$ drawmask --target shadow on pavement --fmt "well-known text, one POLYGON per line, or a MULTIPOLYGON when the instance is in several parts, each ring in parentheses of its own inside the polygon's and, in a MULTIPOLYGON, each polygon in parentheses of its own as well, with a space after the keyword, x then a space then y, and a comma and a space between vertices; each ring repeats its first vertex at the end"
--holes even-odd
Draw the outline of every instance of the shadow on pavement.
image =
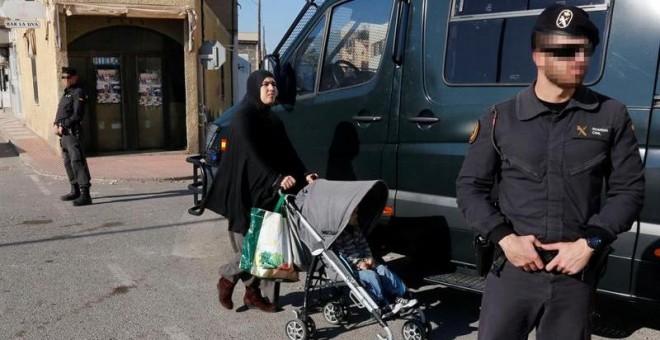
POLYGON ((93 196, 94 201, 93 205, 127 202, 136 201, 140 201, 150 199, 156 199, 189 195, 192 195, 192 192, 188 190, 171 190, 173 191, 168 191, 156 193, 142 193, 119 195, 93 196), (104 200, 109 198, 122 198, 124 199, 104 200))
MULTIPOLYGON (((223 218, 214 218, 212 219, 207 219, 191 222, 185 222, 159 225, 128 229, 89 233, 84 233, 88 231, 82 231, 83 234, 77 233, 79 234, 60 235, 46 238, 12 242, 0 243, 0 248, 12 246, 17 246, 55 241, 60 241, 91 237, 117 234, 134 232, 156 230, 165 228, 180 227, 191 225, 200 224, 208 222, 221 220, 223 218)), ((90 230, 98 229, 96 227, 90 230)), ((115 226, 114 222, 111 226, 115 226)))

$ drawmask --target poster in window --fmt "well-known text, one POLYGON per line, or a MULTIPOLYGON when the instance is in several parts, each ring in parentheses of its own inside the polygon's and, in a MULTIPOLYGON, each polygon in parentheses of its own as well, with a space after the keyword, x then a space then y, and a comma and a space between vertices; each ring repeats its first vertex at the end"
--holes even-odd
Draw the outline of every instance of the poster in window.
POLYGON ((161 106, 162 102, 161 81, 160 74, 156 73, 140 73, 139 78, 140 83, 139 86, 139 105, 144 106, 161 106))
POLYGON ((98 68, 96 72, 97 74, 97 82, 96 86, 97 92, 97 104, 114 104, 121 103, 121 86, 119 74, 119 70, 116 68, 98 68))

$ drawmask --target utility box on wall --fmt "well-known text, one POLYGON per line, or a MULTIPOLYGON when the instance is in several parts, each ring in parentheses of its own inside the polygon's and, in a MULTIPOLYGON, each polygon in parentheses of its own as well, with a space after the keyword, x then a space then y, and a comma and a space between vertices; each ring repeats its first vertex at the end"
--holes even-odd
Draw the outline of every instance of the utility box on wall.
POLYGON ((205 41, 201 47, 199 54, 199 58, 203 66, 208 70, 218 70, 223 65, 226 60, 226 51, 224 47, 217 41, 205 41))

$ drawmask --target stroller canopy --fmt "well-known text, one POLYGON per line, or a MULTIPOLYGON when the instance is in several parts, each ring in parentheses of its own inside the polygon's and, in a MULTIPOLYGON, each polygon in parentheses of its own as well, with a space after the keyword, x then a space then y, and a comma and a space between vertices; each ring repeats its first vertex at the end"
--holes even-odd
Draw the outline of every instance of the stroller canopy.
MULTIPOLYGON (((384 181, 331 181, 319 179, 301 190, 296 197, 296 203, 306 221, 322 236, 324 248, 329 248, 347 225, 354 210, 358 205, 358 221, 360 226, 365 234, 371 231, 380 218, 388 196, 388 189, 384 181)), ((303 242, 309 245, 314 243, 314 239, 305 228, 299 228, 300 236, 303 242)))

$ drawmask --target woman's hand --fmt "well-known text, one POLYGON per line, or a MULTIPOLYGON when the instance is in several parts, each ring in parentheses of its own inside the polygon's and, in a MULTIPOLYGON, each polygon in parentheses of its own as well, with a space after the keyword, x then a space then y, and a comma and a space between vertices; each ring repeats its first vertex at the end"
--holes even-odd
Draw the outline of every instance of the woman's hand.
POLYGON ((283 178, 279 186, 285 190, 287 190, 295 186, 296 183, 295 178, 289 175, 283 178))
POLYGON ((306 180, 308 184, 309 184, 313 183, 317 178, 318 180, 318 174, 314 173, 313 173, 306 175, 306 180))

